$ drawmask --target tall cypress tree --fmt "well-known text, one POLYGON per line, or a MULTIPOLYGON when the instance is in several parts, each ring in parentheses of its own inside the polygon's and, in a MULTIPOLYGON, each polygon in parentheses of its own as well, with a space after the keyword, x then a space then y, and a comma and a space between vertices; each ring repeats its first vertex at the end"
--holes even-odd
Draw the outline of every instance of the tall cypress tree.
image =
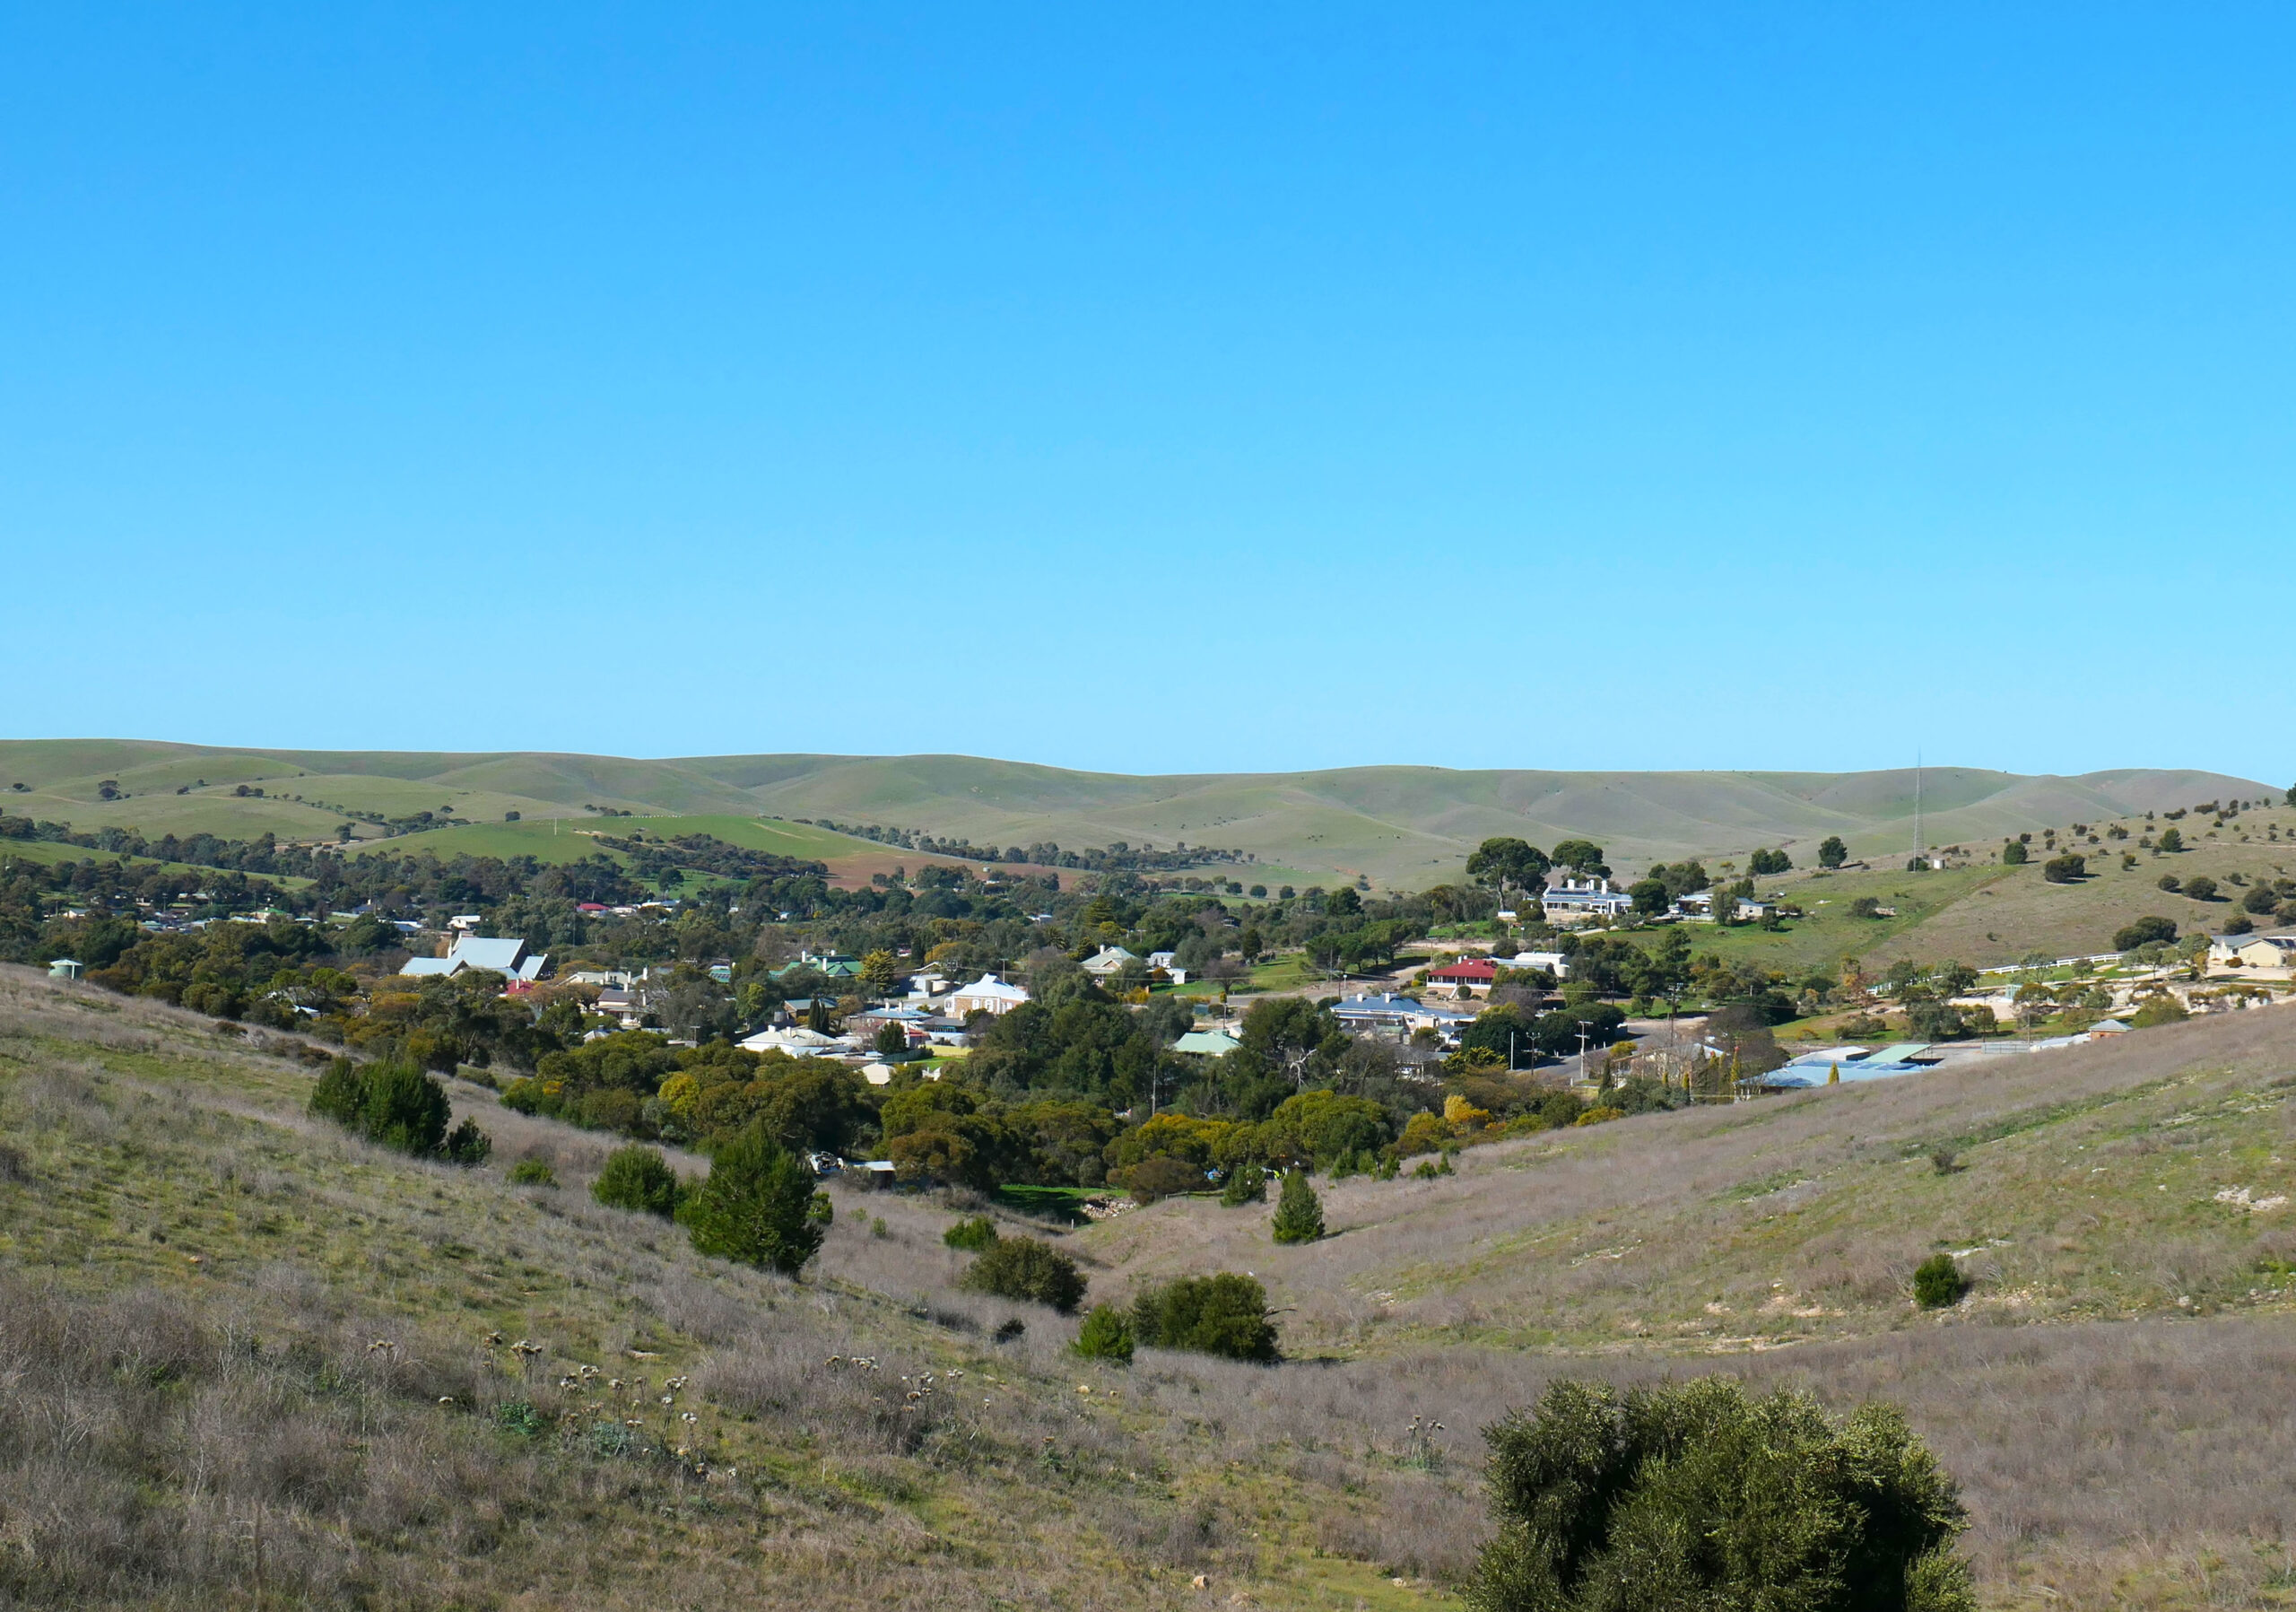
POLYGON ((1294 1170, 1286 1173, 1273 1224, 1274 1239, 1280 1243, 1307 1242, 1320 1239, 1325 1233, 1325 1222, 1319 1200, 1304 1171, 1294 1170))

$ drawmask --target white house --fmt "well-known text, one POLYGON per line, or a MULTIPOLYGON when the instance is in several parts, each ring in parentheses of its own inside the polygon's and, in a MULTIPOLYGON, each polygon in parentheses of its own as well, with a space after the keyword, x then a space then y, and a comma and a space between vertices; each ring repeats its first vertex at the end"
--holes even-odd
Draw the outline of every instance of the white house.
MULTIPOLYGON (((1716 891, 1709 890, 1684 894, 1674 902, 1675 911, 1687 918, 1711 920, 1716 891)), ((1752 897, 1742 896, 1736 898, 1736 916, 1741 919, 1752 920, 1766 917, 1771 910, 1771 904, 1752 897)))
POLYGON ((523 938, 485 938, 464 936, 457 938, 446 957, 411 958, 400 971, 403 976, 454 976, 468 969, 500 972, 510 980, 530 983, 540 978, 548 959, 545 954, 530 954, 523 938))
POLYGON ((1631 910, 1632 900, 1626 893, 1614 890, 1608 877, 1581 880, 1565 876, 1560 884, 1545 891, 1541 899, 1548 918, 1620 917, 1631 910))
POLYGON ((1118 973, 1125 963, 1137 960, 1135 955, 1121 945, 1103 945, 1094 955, 1083 961, 1082 967, 1097 980, 1109 979, 1118 973))
POLYGON ((842 1043, 836 1038, 801 1026, 790 1028, 766 1030, 745 1038, 738 1043, 740 1049, 760 1053, 777 1050, 796 1059, 829 1055, 840 1050, 842 1043))
POLYGON ((2257 936, 2252 935, 2229 935, 2216 937, 2211 944, 2209 961, 2213 965, 2258 968, 2282 968, 2296 964, 2296 935, 2257 936))
POLYGON ((1029 1001, 1031 998, 1027 989, 1005 983, 992 974, 984 973, 979 980, 953 990, 949 998, 949 1013, 961 1018, 978 1011, 1000 1015, 1029 1001))

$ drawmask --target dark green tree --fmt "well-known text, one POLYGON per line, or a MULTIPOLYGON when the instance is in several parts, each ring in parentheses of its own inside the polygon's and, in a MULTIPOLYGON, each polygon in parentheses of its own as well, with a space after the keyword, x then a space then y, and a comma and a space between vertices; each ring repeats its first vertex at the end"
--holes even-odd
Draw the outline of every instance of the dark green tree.
POLYGON ((2173 921, 2161 916, 2147 916, 2135 920, 2116 932, 2112 941, 2116 949, 2124 952, 2133 951, 2146 945, 2173 942, 2178 937, 2178 925, 2173 921))
POLYGON ((360 1128, 371 1140, 409 1154, 426 1155, 439 1152, 445 1138, 452 1104, 439 1081, 421 1069, 404 1063, 386 1062, 370 1066, 366 1072, 366 1091, 360 1112, 360 1128))
POLYGON ((943 1238, 945 1247, 978 1253, 994 1245, 998 1240, 998 1233, 993 1221, 984 1216, 957 1221, 945 1230, 943 1238))
POLYGON ((1298 1243, 1319 1240, 1325 1233, 1325 1222, 1319 1201, 1304 1171, 1293 1170, 1285 1175, 1272 1227, 1274 1238, 1278 1243, 1298 1243))
POLYGON ((1569 840, 1557 844, 1552 852, 1553 864, 1585 877, 1606 877, 1611 870, 1604 860, 1604 848, 1586 840, 1569 840))
POLYGON ((1927 1309, 1947 1308, 1958 1303, 1970 1286, 1951 1253, 1939 1252, 1922 1262, 1913 1274, 1913 1291, 1918 1304, 1927 1309))
POLYGON ((1508 886, 1524 889, 1541 888, 1552 865, 1546 854, 1518 838, 1495 837, 1483 841, 1469 857, 1465 869, 1469 879, 1492 890, 1508 886))
POLYGON ((1004 1299, 1045 1304, 1063 1313, 1072 1313, 1085 1294, 1086 1283, 1073 1259, 1037 1239, 1002 1237, 979 1254, 962 1277, 962 1286, 1004 1299))
POLYGON ((1224 1272, 1207 1277, 1181 1278, 1139 1293, 1133 1306, 1132 1330, 1139 1344, 1262 1363, 1274 1363, 1279 1356, 1279 1332, 1268 1315, 1265 1288, 1257 1280, 1237 1273, 1224 1272))
POLYGON ((614 1151, 592 1185, 593 1199, 607 1207, 669 1217, 675 1215, 682 1194, 682 1181, 659 1150, 635 1143, 614 1151))
POLYGON ((698 1252, 778 1271, 793 1277, 818 1250, 830 1224, 830 1204, 807 1165, 761 1131, 749 1130, 718 1151, 708 1179, 689 1196, 680 1213, 698 1252))
POLYGON ((2028 850, 2026 845, 2021 841, 2013 840, 2005 842, 2001 855, 2002 863, 2008 866, 2024 865, 2028 858, 2028 850))
POLYGON ((1821 867, 1830 870, 1838 869, 1847 862, 1848 855, 1845 842, 1838 835, 1830 835, 1822 843, 1818 851, 1818 860, 1821 867))
POLYGON ((1645 1608, 1796 1608, 1798 1612, 1970 1612, 1975 1606, 1967 1564, 1952 1547, 1966 1522, 1956 1488, 1893 1407, 1872 1403, 1835 1425, 1809 1396, 1783 1391, 1751 1402, 1735 1380, 1709 1378, 1629 1392, 1564 1379, 1550 1386, 1530 1416, 1516 1411, 1484 1433, 1492 1451, 1489 1481, 1498 1535, 1483 1547, 1466 1599, 1480 1612, 1620 1612, 1645 1608))
POLYGON ((1128 1364, 1135 1354, 1135 1339, 1131 1323, 1125 1312, 1113 1306, 1105 1304, 1095 1307, 1085 1318, 1072 1349, 1080 1357, 1128 1364))

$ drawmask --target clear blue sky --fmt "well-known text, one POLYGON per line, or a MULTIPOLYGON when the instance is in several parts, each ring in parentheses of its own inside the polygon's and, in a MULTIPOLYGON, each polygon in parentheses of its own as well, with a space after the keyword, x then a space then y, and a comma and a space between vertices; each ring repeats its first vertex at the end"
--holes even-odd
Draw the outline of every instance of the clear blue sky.
POLYGON ((1347 764, 1848 768, 1929 761, 2035 771, 2171 764, 2296 777, 2289 740, 2296 282, 2296 13, 2284 6, 1344 7, 1284 6, 8 7, 0 13, 0 663, 10 736, 130 735, 239 744, 676 753, 955 750, 1134 771, 1347 764))

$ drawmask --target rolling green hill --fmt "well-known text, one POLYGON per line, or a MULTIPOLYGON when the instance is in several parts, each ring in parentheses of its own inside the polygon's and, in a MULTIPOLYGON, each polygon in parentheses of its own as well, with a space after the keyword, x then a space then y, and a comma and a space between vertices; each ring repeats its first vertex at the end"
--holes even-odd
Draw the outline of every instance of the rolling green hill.
MULTIPOLYGON (((1850 773, 1473 771, 1392 765, 1289 773, 1129 776, 970 757, 721 756, 657 760, 516 753, 482 754, 236 750, 139 740, 0 741, 0 806, 87 828, 114 824, 143 831, 328 838, 347 811, 401 816, 427 810, 492 823, 516 810, 526 823, 596 818, 588 806, 655 815, 803 818, 899 826, 997 845, 1200 844, 1248 850, 1277 879, 1369 878, 1382 888, 1420 888, 1454 876, 1482 838, 1512 833, 1542 844, 1577 835, 1598 840, 1622 870, 1692 854, 1713 858, 1781 845, 1805 865, 1824 836, 1839 833, 1856 855, 1881 858, 1909 849, 1916 832, 1912 770, 1850 773), (106 780, 125 798, 99 798, 106 780)), ((1922 776, 1922 835, 1931 845, 1993 843, 2003 835, 2224 798, 2278 797, 2278 788, 2203 771, 2124 770, 2064 778, 1935 767, 1922 776)))

